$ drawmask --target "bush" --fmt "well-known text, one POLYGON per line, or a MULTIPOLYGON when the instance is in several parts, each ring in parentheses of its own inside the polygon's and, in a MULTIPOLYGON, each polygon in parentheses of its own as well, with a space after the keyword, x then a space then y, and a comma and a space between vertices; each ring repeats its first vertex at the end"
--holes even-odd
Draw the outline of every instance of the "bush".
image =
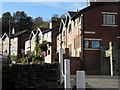
POLYGON ((18 62, 18 57, 16 56, 10 55, 12 56, 7 56, 10 57, 11 60, 17 62, 18 62))

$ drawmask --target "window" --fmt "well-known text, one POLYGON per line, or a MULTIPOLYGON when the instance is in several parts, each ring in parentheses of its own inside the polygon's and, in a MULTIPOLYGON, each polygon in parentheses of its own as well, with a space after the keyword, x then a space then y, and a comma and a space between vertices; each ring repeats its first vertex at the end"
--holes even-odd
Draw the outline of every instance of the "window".
POLYGON ((69 25, 69 29, 68 33, 72 32, 71 31, 71 24, 69 25))
POLYGON ((74 28, 76 24, 75 20, 74 19, 74 28))
POLYGON ((85 40, 85 48, 88 48, 89 46, 89 41, 87 40, 85 40))
POLYGON ((76 49, 75 51, 75 55, 77 58, 78 53, 76 49))
POLYGON ((77 19, 77 26, 80 22, 81 24, 81 19, 80 15, 77 19))
POLYGON ((91 47, 94 48, 99 48, 100 46, 100 45, 99 41, 95 40, 93 41, 91 41, 91 45, 92 43, 91 47))
POLYGON ((116 20, 115 22, 115 16, 117 15, 113 14, 103 14, 103 25, 115 25, 116 23, 115 24, 116 20))
POLYGON ((80 43, 80 38, 76 38, 78 39, 75 39, 74 43, 75 47, 73 48, 77 49, 80 48, 81 42, 80 43))
POLYGON ((72 44, 69 44, 68 46, 69 50, 69 54, 71 57, 72 53, 72 44))
POLYGON ((63 31, 63 37, 65 37, 65 31, 63 31))
POLYGON ((48 50, 48 56, 50 54, 50 50, 48 50))
POLYGON ((57 40, 59 40, 59 36, 58 35, 57 40))
POLYGON ((41 40, 41 34, 39 37, 39 40, 41 40))

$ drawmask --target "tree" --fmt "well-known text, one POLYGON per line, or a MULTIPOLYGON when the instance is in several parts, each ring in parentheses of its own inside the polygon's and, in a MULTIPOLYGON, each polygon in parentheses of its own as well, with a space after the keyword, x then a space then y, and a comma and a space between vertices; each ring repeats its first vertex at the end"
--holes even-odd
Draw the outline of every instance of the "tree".
POLYGON ((9 32, 9 19, 11 22, 10 25, 11 23, 12 25, 12 23, 11 19, 12 21, 12 17, 10 12, 5 12, 7 13, 3 13, 2 16, 2 34, 6 32, 6 33, 9 32))
POLYGON ((39 49, 40 47, 41 51, 45 51, 45 53, 48 49, 47 44, 49 43, 47 41, 43 41, 42 44, 39 44, 39 49))
POLYGON ((24 11, 17 11, 17 12, 13 14, 13 16, 14 26, 16 30, 21 31, 27 29, 28 30, 32 30, 33 25, 33 21, 32 17, 28 16, 27 15, 24 11))
POLYGON ((43 18, 42 17, 38 17, 34 19, 34 29, 37 29, 38 27, 41 28, 48 28, 49 27, 49 23, 47 21, 43 21, 43 18))
POLYGON ((36 56, 40 56, 40 52, 39 43, 39 39, 38 34, 37 32, 35 39, 35 52, 36 56))
POLYGON ((32 30, 33 28, 33 20, 31 16, 27 16, 27 14, 23 11, 15 11, 17 12, 13 13, 13 17, 10 12, 6 12, 2 14, 2 35, 4 32, 8 33, 9 31, 9 24, 10 26, 11 30, 13 28, 15 28, 16 32, 21 31, 26 29, 27 30, 32 30), (10 19, 10 24, 9 22, 10 19))

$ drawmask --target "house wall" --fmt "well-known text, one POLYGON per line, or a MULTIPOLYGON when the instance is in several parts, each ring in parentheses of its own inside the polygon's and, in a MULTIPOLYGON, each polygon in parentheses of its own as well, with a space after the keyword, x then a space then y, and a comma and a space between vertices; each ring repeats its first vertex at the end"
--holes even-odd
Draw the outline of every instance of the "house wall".
MULTIPOLYGON (((51 56, 52 58, 51 54, 52 56, 52 48, 51 50, 52 46, 48 45, 47 44, 48 48, 48 49, 46 53, 45 60, 46 63, 51 63, 52 59, 51 56)), ((51 31, 44 34, 44 40, 53 44, 52 41, 52 32, 51 31)))
POLYGON ((30 40, 26 40, 28 41, 25 41, 25 53, 26 55, 29 51, 30 52, 31 49, 29 48, 31 48, 30 43, 31 45, 30 40))
POLYGON ((18 38, 16 37, 12 39, 11 40, 11 53, 9 54, 14 55, 16 55, 14 56, 18 55, 18 38))
MULTIPOLYGON (((75 57, 79 57, 79 52, 81 51, 81 47, 80 47, 76 49, 75 48, 75 41, 77 38, 79 42, 80 40, 80 36, 81 38, 80 33, 81 33, 80 30, 81 24, 77 24, 77 18, 75 21, 71 20, 69 20, 69 23, 66 29, 66 27, 63 28, 62 35, 62 40, 63 42, 62 47, 65 48, 70 48, 71 46, 71 50, 68 50, 72 53, 71 54, 70 56, 75 57), (71 32, 69 32, 69 30, 71 27, 71 32), (65 32, 65 37, 64 35, 65 32)), ((61 44, 57 44, 59 48, 59 46, 61 44)), ((57 41, 58 43, 61 41, 57 41)))
POLYGON ((25 52, 25 42, 28 37, 29 37, 29 33, 27 32, 18 36, 18 56, 19 54, 22 55, 22 53, 26 53, 25 52), (22 51, 23 51, 24 52, 22 52, 22 51))
POLYGON ((49 63, 53 63, 57 61, 55 60, 59 58, 56 56, 58 56, 56 52, 57 52, 57 38, 56 33, 58 32, 59 28, 57 27, 59 24, 59 22, 57 18, 52 17, 51 19, 50 26, 51 31, 48 32, 44 34, 44 40, 45 40, 50 43, 48 45, 48 50, 47 50, 45 58, 45 62, 49 63))
MULTIPOLYGON (((83 11, 84 23, 84 31, 95 32, 95 34, 86 34, 84 33, 84 39, 86 38, 93 39, 101 39, 100 42, 100 47, 103 48, 107 49, 108 47, 108 45, 110 41, 114 44, 117 42, 118 30, 118 26, 116 27, 112 26, 102 26, 103 22, 102 16, 102 12, 113 12, 118 13, 118 8, 117 4, 111 3, 107 3, 109 4, 104 4, 100 6, 94 8, 90 8, 85 11, 83 11)), ((88 48, 90 49, 85 49, 84 52, 85 68, 86 74, 101 74, 101 68, 102 68, 101 64, 100 60, 101 61, 100 49, 94 49, 88 48)), ((105 67, 107 71, 111 68, 108 67, 110 66, 108 62, 106 66, 107 67, 105 67)), ((116 15, 116 24, 118 25, 117 20, 118 20, 118 15, 116 15)), ((106 74, 110 74, 108 73, 110 72, 106 73, 106 74)))

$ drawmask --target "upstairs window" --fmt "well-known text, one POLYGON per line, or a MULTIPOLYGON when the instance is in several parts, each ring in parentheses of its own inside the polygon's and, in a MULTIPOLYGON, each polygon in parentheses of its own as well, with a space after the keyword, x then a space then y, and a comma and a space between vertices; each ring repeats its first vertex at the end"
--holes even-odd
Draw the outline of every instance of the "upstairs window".
POLYGON ((116 14, 118 13, 112 13, 106 12, 102 12, 103 16, 103 25, 116 25, 116 14))
POLYGON ((71 24, 69 25, 69 29, 68 33, 71 33, 71 24))
POLYGON ((69 54, 71 57, 72 53, 72 44, 69 44, 68 46, 69 50, 69 54))
POLYGON ((65 31, 63 31, 63 37, 65 37, 65 31))
POLYGON ((75 50, 79 48, 80 48, 81 44, 80 38, 78 38, 74 40, 74 48, 75 50))

